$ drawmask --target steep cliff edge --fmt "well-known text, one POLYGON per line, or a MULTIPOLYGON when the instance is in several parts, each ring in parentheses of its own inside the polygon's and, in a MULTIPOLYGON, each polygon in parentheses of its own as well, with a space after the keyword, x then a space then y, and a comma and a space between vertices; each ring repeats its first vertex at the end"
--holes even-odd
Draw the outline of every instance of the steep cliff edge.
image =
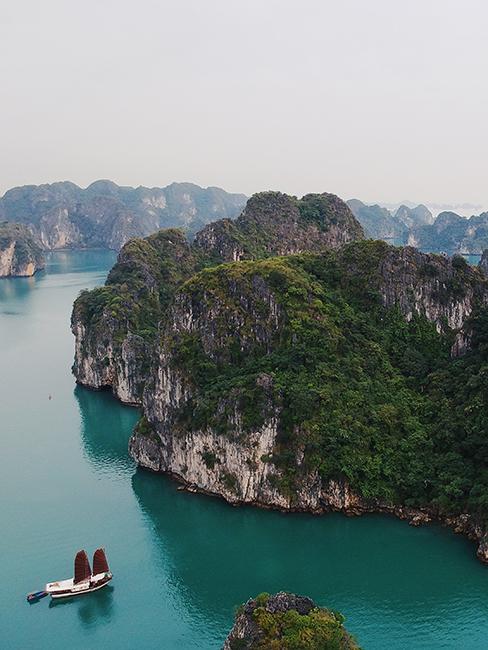
POLYGON ((154 338, 161 318, 177 286, 196 271, 196 260, 185 237, 180 230, 161 230, 145 239, 133 239, 125 245, 107 279, 106 285, 91 291, 83 291, 74 303, 71 321, 72 330, 75 336, 75 358, 73 370, 78 383, 98 389, 111 388, 114 394, 125 403, 140 404, 143 389, 149 370, 149 362, 154 338))
POLYGON ((130 441, 130 453, 142 467, 171 474, 190 489, 218 495, 235 504, 250 503, 264 507, 315 512, 338 510, 356 514, 373 511, 391 512, 416 524, 436 517, 479 542, 479 557, 488 561, 488 478, 484 469, 488 462, 486 377, 488 373, 488 278, 461 258, 424 254, 412 248, 394 248, 382 242, 356 241, 340 245, 345 233, 331 239, 328 217, 314 207, 328 203, 328 195, 312 198, 313 211, 301 214, 298 199, 270 193, 256 197, 236 224, 225 220, 203 230, 192 245, 177 231, 163 231, 145 240, 135 240, 125 246, 104 288, 82 294, 75 304, 72 325, 78 341, 74 370, 78 381, 94 387, 108 386, 124 401, 143 405, 143 415, 130 441), (300 231, 311 223, 317 237, 316 214, 326 223, 324 240, 310 238, 321 252, 279 256, 301 248, 300 231), (287 225, 281 232, 279 214, 287 225))
POLYGON ((460 259, 424 254, 412 249, 395 249, 381 242, 357 242, 327 253, 237 262, 203 270, 178 289, 163 321, 143 402, 144 416, 130 441, 130 452, 141 466, 171 474, 193 489, 219 495, 232 503, 249 503, 286 510, 367 512, 381 509, 417 521, 437 516, 482 542, 484 538, 484 500, 488 495, 484 470, 483 419, 484 336, 488 283, 481 273, 460 259))
POLYGON ((45 260, 41 248, 27 228, 25 226, 4 222, 0 224, 0 277, 15 276, 32 276, 37 271, 45 267, 45 260))
POLYGON ((321 251, 362 236, 362 230, 345 204, 332 194, 308 195, 301 200, 276 192, 265 192, 251 197, 242 215, 234 222, 227 218, 207 226, 198 234, 194 243, 190 244, 179 230, 164 230, 143 240, 131 240, 120 252, 117 263, 108 278, 105 287, 82 293, 75 303, 72 318, 72 330, 76 338, 74 372, 78 383, 95 388, 111 387, 115 395, 125 402, 140 403, 145 376, 148 372, 154 335, 176 288, 198 269, 243 257, 252 259, 274 255, 283 255, 303 250, 321 251))
POLYGON ((280 592, 274 595, 263 593, 245 603, 238 609, 234 625, 223 646, 223 650, 263 650, 273 648, 311 650, 332 650, 340 648, 344 650, 359 650, 359 647, 343 626, 344 618, 340 613, 319 607, 309 598, 285 592, 280 592))

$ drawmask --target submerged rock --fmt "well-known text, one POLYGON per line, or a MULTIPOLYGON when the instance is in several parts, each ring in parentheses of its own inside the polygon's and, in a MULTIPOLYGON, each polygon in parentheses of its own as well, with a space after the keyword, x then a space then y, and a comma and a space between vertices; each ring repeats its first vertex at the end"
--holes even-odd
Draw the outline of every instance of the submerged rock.
POLYGON ((359 650, 359 646, 343 626, 344 617, 340 614, 318 606, 309 598, 285 592, 280 592, 272 596, 264 593, 242 605, 237 612, 234 625, 223 646, 223 650, 262 650, 274 648, 284 650, 288 649, 329 650, 340 648, 344 650, 359 650))

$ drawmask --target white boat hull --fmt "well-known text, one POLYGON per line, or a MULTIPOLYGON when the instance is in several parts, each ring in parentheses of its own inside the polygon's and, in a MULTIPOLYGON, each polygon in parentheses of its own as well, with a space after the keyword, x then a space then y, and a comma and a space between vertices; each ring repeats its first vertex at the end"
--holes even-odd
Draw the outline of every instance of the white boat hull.
POLYGON ((82 595, 96 591, 106 586, 109 581, 102 584, 86 589, 80 590, 73 592, 57 593, 59 594, 53 593, 50 594, 53 599, 69 598, 72 597, 82 595))
POLYGON ((46 584, 45 590, 53 599, 66 598, 90 593, 98 590, 105 586, 112 578, 111 572, 107 572, 92 576, 85 581, 76 583, 75 584, 73 578, 46 584))

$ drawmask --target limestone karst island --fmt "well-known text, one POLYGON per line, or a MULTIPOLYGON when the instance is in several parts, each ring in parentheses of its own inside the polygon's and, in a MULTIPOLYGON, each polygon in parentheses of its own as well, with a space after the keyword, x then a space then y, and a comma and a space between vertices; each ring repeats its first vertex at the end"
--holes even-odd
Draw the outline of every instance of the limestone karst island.
POLYGON ((5 4, 1 13, 0 300, 0 488, 2 584, 0 595, 0 650, 418 650, 488 650, 488 190, 485 171, 488 140, 487 7, 484 2, 317 0, 135 0, 70 2, 22 0, 5 4))

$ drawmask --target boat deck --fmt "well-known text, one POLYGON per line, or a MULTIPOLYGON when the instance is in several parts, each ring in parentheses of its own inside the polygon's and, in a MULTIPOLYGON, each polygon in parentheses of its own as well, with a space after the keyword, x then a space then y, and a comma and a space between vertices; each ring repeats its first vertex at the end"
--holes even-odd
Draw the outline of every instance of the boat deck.
POLYGON ((110 575, 105 573, 101 573, 96 575, 92 575, 91 578, 75 584, 73 578, 52 582, 46 584, 45 591, 54 595, 61 592, 69 591, 74 594, 92 589, 97 586, 101 581, 107 582, 106 578, 110 575))

